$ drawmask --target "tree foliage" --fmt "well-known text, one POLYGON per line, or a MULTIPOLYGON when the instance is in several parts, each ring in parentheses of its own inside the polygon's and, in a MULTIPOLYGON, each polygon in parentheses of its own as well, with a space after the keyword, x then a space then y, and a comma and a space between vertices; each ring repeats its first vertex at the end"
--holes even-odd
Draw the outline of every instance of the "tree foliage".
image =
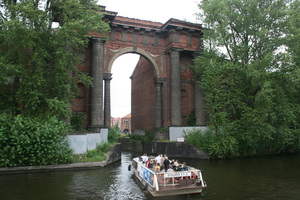
POLYGON ((68 128, 67 124, 54 117, 49 118, 47 121, 42 121, 37 118, 27 118, 22 114, 15 116, 0 114, 0 167, 5 167, 29 165, 43 165, 50 164, 52 165, 60 163, 70 163, 72 160, 72 152, 66 139, 68 128))
POLYGON ((89 41, 89 33, 96 31, 104 32, 109 27, 102 20, 102 16, 98 7, 93 0, 48 0, 45 2, 38 0, 26 0, 12 1, 8 0, 1 2, 0 37, 1 97, 1 110, 9 111, 15 114, 22 113, 29 116, 52 115, 57 115, 61 118, 65 118, 69 115, 69 110, 65 109, 72 100, 77 94, 78 90, 77 83, 83 83, 88 87, 91 83, 90 77, 81 73, 76 67, 80 64, 79 54, 89 41), (55 108, 55 113, 50 107, 55 108), (52 27, 55 23, 57 27, 52 27))
MULTIPOLYGON (((109 27, 102 19, 103 15, 94 0, 1 0, 0 5, 0 110, 2 115, 9 115, 2 118, 11 119, 11 124, 2 119, 0 123, 0 140, 13 139, 12 143, 6 146, 7 150, 19 148, 23 145, 38 145, 43 146, 52 142, 56 145, 50 147, 61 149, 63 144, 61 138, 66 136, 68 121, 71 115, 70 103, 77 96, 79 83, 87 87, 91 86, 91 78, 87 75, 80 72, 77 68, 81 63, 79 55, 89 42, 90 33, 96 33, 104 37, 109 27), (56 126, 59 131, 53 130, 53 138, 47 128, 53 119, 58 120, 56 126), (26 142, 19 143, 14 141, 27 136, 26 142), (33 144, 31 140, 36 137, 40 142, 33 144), (28 123, 34 125, 31 129, 28 123), (49 137, 44 135, 49 133, 49 137)), ((17 161, 11 163, 24 164, 40 164, 57 163, 54 158, 43 160, 43 153, 58 155, 56 150, 48 151, 40 151, 33 148, 29 151, 18 151, 19 156, 30 157, 35 156, 35 161, 25 162, 17 161)), ((8 151, 1 152, 6 159, 12 158, 8 151)))
POLYGON ((285 152, 294 152, 299 150, 299 114, 300 108, 299 89, 299 51, 294 42, 299 40, 299 23, 292 23, 300 20, 299 15, 299 1, 277 0, 203 0, 199 6, 202 11, 201 17, 205 24, 204 37, 204 54, 196 60, 197 65, 193 68, 203 89, 205 94, 206 108, 214 134, 221 140, 230 137, 234 137, 233 143, 241 156, 259 154, 273 154, 285 152))

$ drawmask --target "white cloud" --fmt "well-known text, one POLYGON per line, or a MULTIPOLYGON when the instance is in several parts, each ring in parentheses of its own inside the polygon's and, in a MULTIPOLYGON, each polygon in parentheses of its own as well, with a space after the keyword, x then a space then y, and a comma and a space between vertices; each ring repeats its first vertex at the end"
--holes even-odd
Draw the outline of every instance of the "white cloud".
POLYGON ((117 12, 119 16, 141 19, 142 20, 147 20, 157 22, 165 23, 171 18, 175 18, 181 20, 185 20, 196 23, 200 23, 196 19, 195 13, 199 12, 198 6, 199 0, 185 0, 187 1, 179 0, 153 0, 149 1, 135 0, 99 0, 98 3, 100 5, 106 6, 106 10, 117 12))
POLYGON ((131 80, 130 78, 139 58, 139 55, 135 54, 125 54, 116 59, 112 67, 111 93, 111 116, 114 117, 123 117, 131 113, 131 80))

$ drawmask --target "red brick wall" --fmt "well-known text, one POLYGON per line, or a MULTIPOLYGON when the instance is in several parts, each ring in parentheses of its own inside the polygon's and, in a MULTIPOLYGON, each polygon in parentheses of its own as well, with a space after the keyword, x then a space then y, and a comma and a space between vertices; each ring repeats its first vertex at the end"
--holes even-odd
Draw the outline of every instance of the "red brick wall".
POLYGON ((181 73, 181 90, 182 110, 182 120, 183 126, 186 125, 186 120, 188 116, 194 108, 194 85, 193 74, 191 70, 189 68, 192 64, 192 59, 190 55, 183 55, 180 57, 181 73))
POLYGON ((131 112, 132 120, 131 118, 132 126, 132 130, 138 129, 147 130, 154 130, 155 126, 155 87, 153 79, 154 79, 154 73, 151 65, 145 58, 141 57, 134 71, 132 77, 131 108, 132 114, 131 112))
MULTIPOLYGON (((74 99, 72 103, 72 111, 74 112, 78 112, 83 113, 85 122, 83 127, 84 129, 88 129, 88 127, 90 124, 90 113, 89 108, 90 102, 90 90, 86 88, 81 84, 78 84, 79 90, 77 98, 74 99)), ((78 66, 78 69, 84 73, 90 74, 91 66, 91 51, 92 49, 91 44, 89 47, 80 53, 80 57, 82 60, 82 64, 78 66)))

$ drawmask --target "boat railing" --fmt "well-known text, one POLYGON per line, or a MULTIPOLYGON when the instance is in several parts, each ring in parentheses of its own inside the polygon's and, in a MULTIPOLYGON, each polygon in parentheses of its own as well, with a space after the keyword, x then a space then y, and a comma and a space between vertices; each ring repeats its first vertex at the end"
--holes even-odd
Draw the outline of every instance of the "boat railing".
POLYGON ((188 179, 189 181, 187 182, 191 183, 191 185, 196 183, 197 180, 202 181, 202 175, 200 179, 199 175, 201 174, 201 171, 199 170, 195 171, 180 171, 168 172, 164 172, 156 173, 157 179, 159 184, 165 186, 171 186, 180 185, 183 181, 188 179))
POLYGON ((194 186, 199 185, 203 187, 206 187, 206 183, 204 182, 202 177, 201 170, 191 167, 190 166, 188 171, 184 171, 164 172, 155 172, 151 169, 147 168, 142 162, 137 159, 133 159, 137 165, 136 167, 139 174, 142 179, 151 187, 157 190, 159 190, 160 185, 164 187, 169 186, 174 186, 179 185, 179 187, 189 186, 193 185, 194 186))

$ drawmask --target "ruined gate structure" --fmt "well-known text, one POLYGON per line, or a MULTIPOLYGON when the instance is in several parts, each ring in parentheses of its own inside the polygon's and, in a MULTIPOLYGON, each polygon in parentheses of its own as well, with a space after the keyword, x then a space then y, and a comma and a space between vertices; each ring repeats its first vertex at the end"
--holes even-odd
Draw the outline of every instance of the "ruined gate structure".
POLYGON ((86 127, 90 127, 91 131, 98 131, 102 128, 109 128, 111 119, 110 90, 110 82, 113 77, 111 72, 113 62, 120 56, 127 53, 134 53, 140 55, 140 59, 132 75, 132 110, 131 115, 132 131, 139 130, 147 130, 159 132, 162 127, 175 126, 183 126, 188 115, 194 109, 196 117, 196 125, 206 125, 203 95, 194 78, 192 72, 188 67, 193 64, 193 59, 197 57, 201 51, 202 39, 202 26, 200 25, 171 18, 164 24, 160 23, 118 16, 116 12, 106 11, 103 5, 104 19, 110 23, 111 32, 108 39, 96 34, 91 34, 90 47, 80 54, 84 64, 79 68, 82 72, 91 74, 93 81, 93 86, 88 89, 81 88, 80 94, 73 104, 72 111, 83 113, 86 117, 86 127))

